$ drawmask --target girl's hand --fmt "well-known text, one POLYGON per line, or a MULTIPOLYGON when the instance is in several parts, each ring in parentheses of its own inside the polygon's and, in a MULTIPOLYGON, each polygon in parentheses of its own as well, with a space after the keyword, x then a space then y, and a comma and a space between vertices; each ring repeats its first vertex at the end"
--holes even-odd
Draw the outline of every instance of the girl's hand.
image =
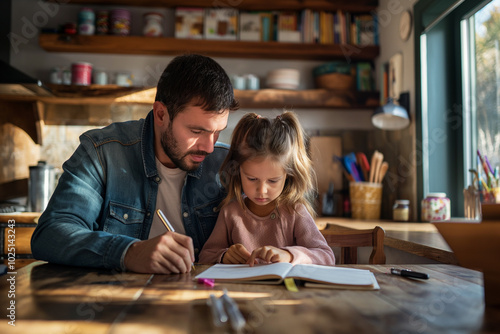
POLYGON ((291 262, 292 258, 292 254, 286 250, 281 249, 273 246, 264 246, 254 250, 251 254, 247 262, 245 262, 251 266, 257 263, 256 259, 258 258, 264 260, 262 261, 270 263, 281 262, 291 262))
POLYGON ((224 255, 222 261, 222 263, 227 264, 245 264, 249 258, 251 254, 250 253, 242 244, 235 244, 229 247, 229 248, 224 255))

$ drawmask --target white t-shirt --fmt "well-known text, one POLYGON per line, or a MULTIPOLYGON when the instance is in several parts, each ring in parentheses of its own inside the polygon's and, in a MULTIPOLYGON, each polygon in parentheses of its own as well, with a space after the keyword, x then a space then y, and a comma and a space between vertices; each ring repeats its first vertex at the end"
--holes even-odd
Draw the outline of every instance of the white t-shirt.
MULTIPOLYGON (((156 209, 160 209, 164 214, 176 232, 183 234, 185 234, 185 230, 182 219, 181 212, 181 192, 185 180, 186 172, 178 168, 173 169, 165 167, 158 159, 155 159, 159 176, 161 179, 158 190, 156 205, 156 209)), ((155 212, 151 228, 149 235, 149 239, 153 238, 166 232, 167 230, 155 212)))

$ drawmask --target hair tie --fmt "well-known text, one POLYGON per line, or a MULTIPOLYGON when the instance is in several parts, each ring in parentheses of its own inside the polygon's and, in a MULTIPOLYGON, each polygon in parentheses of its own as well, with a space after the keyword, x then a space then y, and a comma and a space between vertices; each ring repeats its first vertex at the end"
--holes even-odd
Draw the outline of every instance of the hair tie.
POLYGON ((261 117, 261 115, 257 114, 256 115, 256 119, 260 119, 261 117))
POLYGON ((281 115, 277 115, 279 116, 276 116, 276 119, 280 121, 282 120, 282 119, 281 115))

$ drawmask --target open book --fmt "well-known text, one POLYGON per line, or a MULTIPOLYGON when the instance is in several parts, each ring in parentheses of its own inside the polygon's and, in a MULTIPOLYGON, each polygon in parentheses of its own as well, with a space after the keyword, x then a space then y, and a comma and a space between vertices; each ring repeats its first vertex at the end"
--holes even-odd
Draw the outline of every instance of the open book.
POLYGON ((213 279, 219 282, 230 282, 275 284, 279 284, 283 282, 285 278, 290 278, 305 281, 305 287, 314 287, 365 290, 378 290, 379 286, 374 275, 368 270, 330 266, 325 266, 309 264, 301 264, 293 265, 289 263, 274 263, 272 264, 262 264, 251 267, 246 264, 216 264, 198 275, 195 278, 213 279))

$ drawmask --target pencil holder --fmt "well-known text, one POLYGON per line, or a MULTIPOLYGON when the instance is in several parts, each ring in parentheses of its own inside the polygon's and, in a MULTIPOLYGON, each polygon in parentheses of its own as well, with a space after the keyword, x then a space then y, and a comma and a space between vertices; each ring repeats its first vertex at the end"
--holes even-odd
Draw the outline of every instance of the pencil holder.
POLYGON ((382 183, 358 182, 350 182, 350 192, 351 208, 352 218, 357 219, 380 219, 382 191, 382 183))

